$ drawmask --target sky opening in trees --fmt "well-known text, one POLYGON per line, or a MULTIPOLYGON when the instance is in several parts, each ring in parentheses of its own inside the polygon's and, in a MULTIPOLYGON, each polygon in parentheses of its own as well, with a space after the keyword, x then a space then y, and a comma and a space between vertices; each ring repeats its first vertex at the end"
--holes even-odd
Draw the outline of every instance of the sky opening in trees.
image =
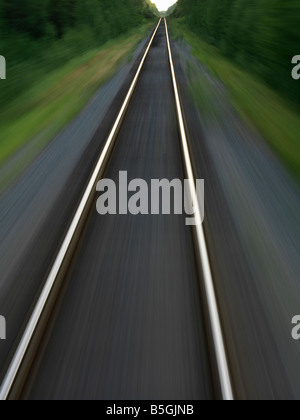
POLYGON ((161 11, 166 11, 170 7, 178 1, 176 0, 152 0, 156 5, 158 10, 161 11))

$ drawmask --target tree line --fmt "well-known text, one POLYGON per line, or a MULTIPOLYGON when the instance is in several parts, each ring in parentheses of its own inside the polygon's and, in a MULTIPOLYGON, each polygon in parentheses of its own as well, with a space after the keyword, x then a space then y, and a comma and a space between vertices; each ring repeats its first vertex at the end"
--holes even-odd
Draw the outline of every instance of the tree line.
POLYGON ((207 41, 217 47, 227 56, 233 59, 246 68, 256 73, 276 89, 282 92, 300 105, 300 83, 296 84, 291 75, 292 68, 291 61, 296 54, 300 54, 300 33, 299 29, 300 15, 300 0, 179 0, 175 15, 184 17, 189 27, 207 41))
POLYGON ((22 57, 26 58, 35 54, 39 54, 39 48, 44 48, 46 44, 67 38, 70 44, 73 38, 78 50, 97 46, 124 33, 130 29, 140 24, 152 15, 145 0, 12 0, 0 0, 0 53, 8 59, 19 61, 22 57))
POLYGON ((0 55, 6 57, 7 67, 7 81, 1 85, 0 107, 12 100, 46 73, 64 64, 69 60, 83 53, 98 47, 106 42, 119 36, 153 18, 153 15, 146 0, 0 0, 0 55))
POLYGON ((46 36, 60 38, 70 29, 87 26, 99 36, 99 41, 109 39, 123 33, 131 27, 140 23, 142 18, 149 13, 147 10, 146 2, 142 0, 12 0, 1 0, 0 9, 0 27, 1 33, 9 34, 14 33, 26 34, 32 39, 39 39, 46 36))

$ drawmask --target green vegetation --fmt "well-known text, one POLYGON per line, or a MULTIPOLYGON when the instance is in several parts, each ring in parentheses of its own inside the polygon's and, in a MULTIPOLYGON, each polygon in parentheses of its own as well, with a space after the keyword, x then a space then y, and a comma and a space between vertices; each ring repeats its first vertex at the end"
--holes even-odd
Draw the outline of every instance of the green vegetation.
POLYGON ((152 14, 158 17, 160 17, 160 14, 156 7, 155 3, 154 3, 150 0, 145 0, 146 4, 151 12, 152 12, 152 14))
POLYGON ((166 12, 162 13, 163 16, 167 16, 166 17, 171 15, 172 14, 173 14, 177 7, 177 3, 175 3, 175 4, 169 7, 166 12))
POLYGON ((299 29, 300 9, 300 2, 296 0, 179 0, 175 15, 184 16, 187 26, 209 44, 216 46, 223 54, 234 60, 247 70, 256 74, 264 80, 271 86, 282 93, 287 97, 300 105, 300 83, 295 82, 291 76, 292 67, 291 63, 292 57, 300 53, 300 33, 299 29))
POLYGON ((0 54, 6 58, 7 64, 7 81, 1 84, 0 113, 7 104, 12 101, 47 74, 63 65, 70 60, 92 50, 142 24, 153 16, 144 0, 7 0, 1 0, 0 7, 0 54))
POLYGON ((151 30, 148 24, 129 34, 108 43, 99 49, 92 50, 73 60, 42 78, 14 101, 9 103, 0 116, 1 137, 0 142, 0 165, 2 164, 30 139, 38 134, 39 140, 32 152, 36 153, 86 105, 92 95, 112 74, 117 68, 121 61, 131 54, 139 41, 151 30))
POLYGON ((155 19, 145 0, 0 0, 0 54, 5 56, 7 64, 7 79, 1 82, 0 109, 0 166, 13 155, 33 137, 39 137, 31 154, 36 153, 67 123, 80 111, 100 85, 115 71, 120 61, 130 56, 138 42, 146 35, 155 19))
MULTIPOLYGON (((223 56, 217 48, 203 41, 189 29, 183 19, 172 19, 170 25, 174 38, 184 37, 184 38, 192 48, 194 55, 204 64, 227 86, 235 107, 246 119, 251 121, 255 125, 272 147, 284 161, 299 180, 300 178, 300 117, 299 110, 289 102, 269 88, 262 80, 244 70, 232 61, 223 56)), ((198 96, 198 105, 202 108, 203 93, 202 87, 199 85, 194 87, 196 91, 193 96, 198 96)))

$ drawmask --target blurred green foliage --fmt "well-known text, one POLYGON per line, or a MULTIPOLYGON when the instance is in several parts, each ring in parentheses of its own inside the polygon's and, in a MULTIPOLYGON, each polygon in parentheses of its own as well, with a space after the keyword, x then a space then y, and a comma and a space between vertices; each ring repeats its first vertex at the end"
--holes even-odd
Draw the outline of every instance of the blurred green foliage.
POLYGON ((184 16, 186 22, 190 28, 207 42, 217 47, 227 56, 233 59, 245 68, 255 73, 261 77, 270 85, 300 105, 300 83, 293 80, 291 76, 292 66, 291 61, 293 56, 300 54, 300 33, 299 29, 300 19, 300 0, 179 0, 174 16, 184 16))
POLYGON ((166 12, 161 13, 161 15, 165 16, 166 17, 171 16, 169 15, 173 14, 177 7, 177 3, 174 4, 168 8, 166 12))
POLYGON ((152 13, 154 15, 158 17, 160 17, 160 14, 155 4, 155 3, 152 2, 152 0, 145 0, 145 2, 148 7, 152 13))
POLYGON ((0 111, 9 102, 13 101, 44 75, 54 70, 76 56, 98 47, 137 26, 142 25, 145 21, 154 18, 145 0, 0 0, 0 55, 5 56, 7 63, 7 80, 1 84, 0 111))

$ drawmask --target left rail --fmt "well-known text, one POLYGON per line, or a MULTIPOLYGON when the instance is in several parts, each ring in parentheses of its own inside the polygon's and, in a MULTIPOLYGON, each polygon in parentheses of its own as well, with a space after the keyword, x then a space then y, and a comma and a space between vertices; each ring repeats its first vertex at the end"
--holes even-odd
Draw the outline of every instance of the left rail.
POLYGON ((36 348, 42 334, 50 312, 56 297, 71 257, 78 242, 78 240, 95 195, 97 182, 103 173, 112 151, 121 124, 133 94, 146 59, 162 19, 160 19, 150 40, 128 92, 118 115, 100 156, 72 221, 42 291, 11 362, 0 388, 0 400, 5 400, 17 397, 24 382, 28 371, 33 360, 36 348))

